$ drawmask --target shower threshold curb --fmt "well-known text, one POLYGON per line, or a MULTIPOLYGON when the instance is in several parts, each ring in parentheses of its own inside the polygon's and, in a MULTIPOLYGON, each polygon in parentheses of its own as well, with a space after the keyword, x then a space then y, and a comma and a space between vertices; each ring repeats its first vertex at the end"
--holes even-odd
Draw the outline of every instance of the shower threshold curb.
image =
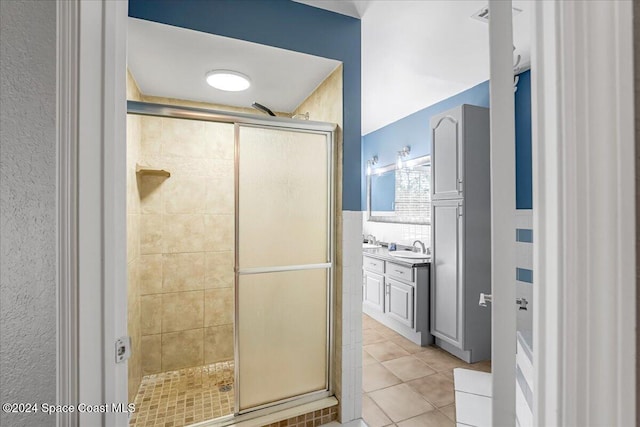
POLYGON ((191 425, 187 427, 217 427, 221 426, 232 427, 258 427, 263 426, 302 415, 312 412, 336 406, 338 405, 338 400, 333 396, 306 403, 300 405, 257 417, 240 421, 234 423, 228 418, 206 421, 191 425))

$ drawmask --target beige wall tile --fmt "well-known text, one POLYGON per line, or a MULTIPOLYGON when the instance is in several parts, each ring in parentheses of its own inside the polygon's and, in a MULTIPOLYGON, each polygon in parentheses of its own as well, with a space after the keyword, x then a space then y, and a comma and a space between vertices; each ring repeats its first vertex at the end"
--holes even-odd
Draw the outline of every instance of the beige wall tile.
POLYGON ((204 289, 205 269, 205 253, 200 252, 198 253, 186 253, 164 254, 162 257, 162 293, 204 289))
POLYGON ((171 214, 196 214, 205 212, 205 189, 206 181, 200 177, 175 176, 168 179, 163 187, 164 209, 164 213, 171 214))
POLYGON ((176 215, 164 215, 162 220, 163 248, 163 253, 201 252, 205 250, 205 222, 204 215, 190 214, 178 214, 176 215))
POLYGON ((163 237, 162 216, 154 214, 146 214, 141 216, 140 221, 141 234, 140 243, 140 249, 142 254, 146 254, 163 253, 163 237))
POLYGON ((189 367, 198 366, 203 364, 204 328, 162 334, 162 371, 167 371, 189 367))
POLYGON ((204 132, 204 123, 201 121, 177 119, 163 118, 162 129, 162 155, 169 157, 188 157, 199 158, 204 156, 205 139, 204 132))
POLYGON ((206 168, 206 175, 204 176, 222 178, 233 179, 234 175, 234 161, 225 159, 205 159, 206 168))
POLYGON ((220 289, 209 289, 205 291, 205 326, 207 327, 233 323, 234 311, 234 292, 233 288, 222 288, 220 289))
POLYGON ((234 345, 233 324, 225 325, 205 328, 204 349, 204 363, 207 364, 222 361, 232 360, 234 357, 234 345))
POLYGON ((198 328, 203 328, 204 310, 204 291, 194 291, 192 292, 182 292, 162 294, 162 332, 172 332, 198 328))
POLYGON ((161 155, 163 118, 148 116, 143 116, 141 119, 141 156, 144 160, 153 156, 157 156, 161 155))
POLYGON ((144 295, 140 297, 141 305, 141 331, 143 335, 150 335, 160 333, 162 330, 162 295, 144 295))
POLYGON ((127 214, 127 262, 130 262, 136 259, 140 256, 140 242, 141 236, 140 215, 136 214, 127 214))
POLYGON ((142 255, 140 259, 140 294, 142 295, 162 293, 162 282, 163 278, 162 273, 162 254, 151 254, 149 255, 142 255))
POLYGON ((205 288, 223 288, 232 287, 234 282, 234 255, 233 251, 225 251, 223 252, 209 252, 205 253, 205 288))
POLYGON ((205 156, 212 158, 225 159, 234 160, 234 125, 232 124, 207 122, 204 127, 205 145, 205 156))
MULTIPOLYGON (((162 203, 163 195, 163 185, 171 178, 145 175, 138 175, 137 183, 139 187, 140 207, 142 213, 147 214, 159 214, 163 213, 163 207, 162 203)), ((154 165, 149 166, 160 167, 154 165)))
POLYGON ((161 360, 162 353, 161 342, 162 336, 159 334, 153 335, 143 336, 141 349, 142 353, 142 369, 143 375, 147 375, 157 373, 162 371, 161 360))
POLYGON ((205 212, 211 214, 224 214, 233 215, 235 210, 234 187, 233 177, 210 177, 206 179, 205 212))
POLYGON ((234 215, 205 215, 204 220, 204 228, 206 235, 206 240, 205 249, 208 251, 219 251, 234 250, 234 215))

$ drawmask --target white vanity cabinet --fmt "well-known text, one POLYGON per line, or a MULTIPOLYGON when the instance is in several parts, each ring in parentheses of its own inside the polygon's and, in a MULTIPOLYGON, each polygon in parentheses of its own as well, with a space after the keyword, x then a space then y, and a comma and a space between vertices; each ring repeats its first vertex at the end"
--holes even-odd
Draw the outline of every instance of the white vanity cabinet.
MULTIPOLYGON (((363 312, 388 327, 415 343, 422 346, 433 344, 433 339, 429 329, 429 262, 422 262, 415 264, 399 261, 387 255, 368 255, 364 253, 363 258, 363 312)), ((386 253, 385 249, 376 252, 386 253)))

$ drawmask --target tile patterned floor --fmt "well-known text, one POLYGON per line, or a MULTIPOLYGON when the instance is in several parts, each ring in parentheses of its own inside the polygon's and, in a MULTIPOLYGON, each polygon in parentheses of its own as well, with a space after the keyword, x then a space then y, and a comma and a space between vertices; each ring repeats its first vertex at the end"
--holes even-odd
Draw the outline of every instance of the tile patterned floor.
POLYGON ((130 427, 179 427, 227 415, 233 413, 234 399, 234 361, 227 361, 199 367, 178 370, 143 377, 141 384, 135 399, 136 410, 130 421, 130 427))
POLYGON ((436 347, 420 347, 366 315, 363 315, 363 418, 369 427, 395 426, 400 427, 455 427, 455 409, 453 369, 460 367, 488 372, 492 369, 489 361, 469 364, 436 347))

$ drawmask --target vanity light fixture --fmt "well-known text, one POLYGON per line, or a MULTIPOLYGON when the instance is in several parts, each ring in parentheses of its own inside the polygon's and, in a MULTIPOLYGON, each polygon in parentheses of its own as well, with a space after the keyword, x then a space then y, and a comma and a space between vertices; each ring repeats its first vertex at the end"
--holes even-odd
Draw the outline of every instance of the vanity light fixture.
POLYGON ((407 157, 410 153, 410 146, 405 146, 401 149, 403 150, 398 151, 397 162, 397 168, 400 169, 403 167, 403 158, 407 157))
POLYGON ((231 70, 213 70, 206 73, 206 80, 209 85, 219 90, 236 92, 239 91, 243 91, 249 88, 251 84, 249 77, 239 72, 231 70))
POLYGON ((378 162, 378 157, 379 156, 375 155, 369 160, 367 160, 367 175, 371 175, 372 171, 372 166, 376 165, 378 162))

